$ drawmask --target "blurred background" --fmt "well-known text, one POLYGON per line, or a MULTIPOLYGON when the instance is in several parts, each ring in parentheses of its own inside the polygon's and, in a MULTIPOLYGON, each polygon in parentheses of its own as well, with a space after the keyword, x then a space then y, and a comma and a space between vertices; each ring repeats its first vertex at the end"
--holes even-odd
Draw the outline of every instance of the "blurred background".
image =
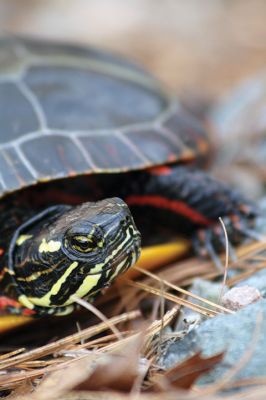
POLYGON ((57 40, 85 43, 113 50, 130 57, 143 64, 172 88, 178 92, 187 91, 215 96, 228 88, 235 82, 264 67, 266 60, 266 1, 259 0, 133 0, 0 0, 0 26, 2 31, 26 34, 57 40))
MULTIPOLYGON (((266 0, 260 0, 89 0, 0 0, 0 31, 69 42, 88 44, 111 50, 128 57, 142 64, 197 111, 205 108, 205 104, 212 105, 225 93, 229 92, 240 82, 264 70, 266 62, 266 0)), ((239 185, 256 197, 260 196, 265 189, 266 181, 266 74, 263 83, 259 82, 263 92, 254 100, 254 84, 242 92, 241 97, 237 96, 223 109, 214 110, 215 115, 214 128, 217 147, 222 150, 214 171, 218 176, 230 180, 234 185, 239 185), (251 109, 256 111, 258 117, 255 121, 251 109), (254 143, 254 132, 260 132, 254 143), (236 108, 240 110, 238 115, 233 114, 236 108), (222 127, 224 119, 228 124, 222 127), (239 97, 243 103, 239 107, 239 97), (249 165, 243 171, 243 165, 249 165), (243 147, 238 147, 240 141, 243 147), (232 142, 228 148, 228 141, 232 142), (248 154, 244 155, 248 148, 248 154)))

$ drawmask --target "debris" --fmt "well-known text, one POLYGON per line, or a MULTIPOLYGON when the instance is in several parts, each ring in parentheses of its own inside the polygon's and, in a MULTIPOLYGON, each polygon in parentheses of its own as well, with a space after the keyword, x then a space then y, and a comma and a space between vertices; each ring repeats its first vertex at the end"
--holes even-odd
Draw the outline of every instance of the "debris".
POLYGON ((247 306, 248 305, 257 302, 257 301, 262 299, 262 297, 258 289, 255 288, 251 286, 246 285, 244 286, 234 287, 224 294, 222 298, 222 305, 232 310, 236 311, 247 306))

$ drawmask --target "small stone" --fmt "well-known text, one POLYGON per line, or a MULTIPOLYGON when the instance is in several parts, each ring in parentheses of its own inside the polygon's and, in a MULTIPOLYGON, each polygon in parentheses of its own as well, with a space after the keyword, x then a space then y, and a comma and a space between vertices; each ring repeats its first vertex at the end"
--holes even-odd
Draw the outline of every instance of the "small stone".
POLYGON ((244 286, 234 287, 224 294, 222 298, 222 305, 225 307, 234 311, 238 311, 240 309, 245 307, 250 304, 257 302, 257 301, 262 299, 262 295, 257 288, 250 286, 246 285, 244 286))

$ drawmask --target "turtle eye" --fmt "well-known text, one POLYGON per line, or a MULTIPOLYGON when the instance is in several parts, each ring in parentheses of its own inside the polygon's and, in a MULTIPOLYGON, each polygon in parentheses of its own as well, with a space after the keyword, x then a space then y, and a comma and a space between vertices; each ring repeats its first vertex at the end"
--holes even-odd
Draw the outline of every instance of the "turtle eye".
POLYGON ((70 245, 71 247, 75 250, 82 253, 88 253, 94 251, 99 247, 100 247, 98 243, 95 238, 90 236, 77 235, 72 237, 71 236, 70 245))

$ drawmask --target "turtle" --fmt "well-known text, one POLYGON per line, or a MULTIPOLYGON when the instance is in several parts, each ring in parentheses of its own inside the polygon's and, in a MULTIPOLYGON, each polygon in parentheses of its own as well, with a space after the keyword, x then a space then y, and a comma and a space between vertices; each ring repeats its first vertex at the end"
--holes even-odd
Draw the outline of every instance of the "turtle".
POLYGON ((139 256, 141 243, 163 241, 178 233, 191 238, 195 250, 201 255, 209 255, 215 259, 224 242, 218 218, 222 217, 226 221, 229 239, 234 243, 249 236, 257 214, 257 206, 233 189, 212 177, 204 169, 212 148, 205 126, 182 107, 180 101, 166 90, 157 79, 136 64, 121 57, 95 48, 6 35, 0 39, 0 224, 1 228, 0 243, 0 310, 5 312, 36 316, 47 315, 65 315, 75 309, 73 295, 83 297, 91 301, 121 273, 135 263, 139 256))

